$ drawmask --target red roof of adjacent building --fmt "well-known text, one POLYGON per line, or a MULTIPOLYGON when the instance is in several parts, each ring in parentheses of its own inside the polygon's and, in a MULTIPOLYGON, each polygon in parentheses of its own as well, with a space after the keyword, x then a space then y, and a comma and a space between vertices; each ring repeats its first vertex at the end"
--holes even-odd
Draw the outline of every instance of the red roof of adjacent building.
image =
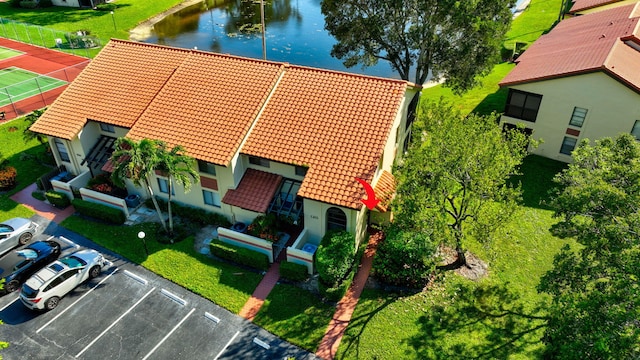
POLYGON ((247 169, 236 189, 229 189, 221 201, 227 204, 256 212, 261 213, 266 213, 270 203, 279 187, 282 176, 275 174, 252 169, 247 169))
POLYGON ((574 13, 602 6, 622 1, 624 0, 574 0, 571 8, 568 13, 574 13))
POLYGON ((638 23, 640 16, 640 3, 636 3, 564 20, 547 34, 543 35, 526 50, 517 60, 517 66, 500 82, 500 86, 505 86, 550 79, 598 71, 603 71, 640 93, 640 31, 638 23))
MULTIPOLYGON (((131 129, 127 136, 133 139, 151 138, 166 141, 169 146, 182 145, 189 156, 227 167, 240 147, 245 154, 258 156, 284 163, 309 167, 298 194, 303 197, 357 209, 366 193, 355 177, 371 182, 382 152, 407 90, 412 85, 404 81, 379 78, 212 53, 113 39, 32 127, 33 131, 64 139, 74 139, 87 122, 92 120, 131 129)), ((242 201, 255 201, 250 199, 239 200, 231 196, 225 200, 248 206, 242 201)))
POLYGON ((396 181, 394 176, 388 171, 384 170, 381 174, 374 188, 376 196, 380 201, 375 208, 382 212, 386 212, 389 208, 394 195, 396 191, 396 181))

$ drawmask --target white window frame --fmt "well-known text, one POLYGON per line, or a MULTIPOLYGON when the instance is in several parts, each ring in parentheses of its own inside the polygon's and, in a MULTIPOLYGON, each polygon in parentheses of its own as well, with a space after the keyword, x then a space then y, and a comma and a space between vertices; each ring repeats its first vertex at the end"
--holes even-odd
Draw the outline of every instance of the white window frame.
POLYGON ((205 205, 214 206, 212 207, 220 208, 221 206, 221 201, 220 196, 218 192, 210 189, 202 189, 203 201, 205 205), (211 194, 211 202, 208 202, 207 197, 207 193, 211 194))
POLYGON ((582 127, 586 118, 588 111, 588 109, 579 107, 574 107, 574 108, 569 124, 571 126, 578 127, 582 127))
POLYGON ((63 139, 55 138, 54 141, 55 146, 61 161, 66 162, 70 162, 70 156, 67 148, 65 144, 62 140, 63 139))
POLYGON ((565 136, 562 143, 560 151, 560 153, 567 155, 571 155, 571 154, 575 149, 577 145, 578 140, 577 138, 565 136), (572 141, 574 142, 572 148, 567 152, 565 152, 565 150, 572 146, 566 142, 570 142, 572 141))

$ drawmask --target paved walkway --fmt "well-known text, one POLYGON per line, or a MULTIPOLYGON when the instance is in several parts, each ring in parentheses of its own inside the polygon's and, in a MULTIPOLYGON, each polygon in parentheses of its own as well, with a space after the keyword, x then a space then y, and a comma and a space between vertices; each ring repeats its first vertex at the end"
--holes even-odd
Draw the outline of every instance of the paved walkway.
POLYGON ((74 206, 69 206, 64 209, 59 209, 49 204, 32 197, 32 193, 38 189, 35 183, 10 197, 13 200, 21 204, 34 211, 39 215, 58 224, 75 212, 74 206))
POLYGON ((278 262, 274 262, 256 288, 252 295, 241 310, 239 315, 252 322, 255 317, 264 303, 266 298, 279 280, 279 268, 280 264, 278 262))
POLYGON ((333 359, 337 351, 345 331, 349 323, 360 296, 368 278, 373 262, 373 258, 376 252, 378 245, 383 238, 382 232, 377 232, 370 235, 369 241, 362 258, 361 265, 350 288, 337 305, 337 309, 317 350, 316 355, 324 359, 333 359))

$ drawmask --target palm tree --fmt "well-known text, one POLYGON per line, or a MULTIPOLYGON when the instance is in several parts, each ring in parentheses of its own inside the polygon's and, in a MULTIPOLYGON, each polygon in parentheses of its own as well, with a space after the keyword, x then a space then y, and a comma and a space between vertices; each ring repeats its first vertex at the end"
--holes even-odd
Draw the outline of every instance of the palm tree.
POLYGON ((110 177, 116 186, 125 187, 124 180, 128 179, 132 181, 134 185, 145 188, 153 202, 164 230, 167 232, 167 227, 161 211, 150 184, 150 176, 157 168, 162 158, 160 149, 165 148, 164 142, 157 140, 143 139, 138 142, 123 137, 116 140, 115 145, 116 150, 113 153, 110 159, 114 166, 114 171, 110 177))
POLYGON ((177 145, 167 152, 166 144, 162 143, 159 150, 160 161, 158 165, 158 170, 162 171, 164 176, 168 178, 168 203, 169 225, 169 236, 173 235, 174 225, 173 227, 172 207, 171 203, 173 190, 173 180, 178 183, 184 186, 185 192, 189 192, 193 183, 199 182, 199 174, 194 168, 194 159, 186 155, 184 147, 177 145))
POLYGON ((39 110, 35 110, 31 113, 25 116, 25 120, 29 125, 23 132, 23 141, 28 142, 35 139, 39 141, 41 144, 45 144, 47 142, 47 138, 45 135, 31 131, 30 128, 40 117, 46 110, 48 108, 44 108, 39 110))

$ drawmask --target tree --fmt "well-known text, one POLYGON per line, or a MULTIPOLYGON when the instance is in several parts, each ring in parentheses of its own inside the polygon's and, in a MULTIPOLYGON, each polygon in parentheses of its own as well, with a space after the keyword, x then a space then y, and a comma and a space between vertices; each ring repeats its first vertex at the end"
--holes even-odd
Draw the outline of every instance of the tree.
POLYGON ((157 168, 168 178, 168 203, 169 225, 169 234, 173 235, 174 226, 173 225, 172 208, 171 204, 173 189, 173 180, 184 186, 185 192, 189 192, 193 183, 199 181, 199 174, 194 168, 194 158, 185 155, 185 148, 179 145, 174 147, 170 150, 166 150, 166 144, 161 143, 159 149, 160 161, 157 168))
POLYGON ((163 146, 164 142, 157 140, 143 139, 138 142, 123 137, 116 140, 115 145, 116 149, 111 156, 111 160, 114 165, 114 169, 111 178, 116 186, 125 187, 124 180, 128 179, 132 181, 134 185, 145 188, 153 202, 164 230, 168 232, 167 227, 157 200, 150 185, 150 178, 152 173, 157 169, 162 158, 159 151, 163 146))
POLYGON ((41 143, 41 144, 45 144, 47 141, 47 137, 43 134, 31 131, 30 128, 41 116, 45 112, 47 108, 43 108, 45 109, 35 110, 31 113, 25 116, 25 120, 29 125, 23 132, 23 139, 26 143, 35 139, 41 143))
MULTIPOLYGON (((331 55, 344 61, 344 66, 351 67, 357 64, 365 66, 375 65, 379 60, 388 61, 402 79, 423 85, 431 74, 436 79, 446 79, 445 85, 459 92, 471 88, 476 82, 479 75, 487 74, 499 60, 499 54, 504 36, 510 26, 512 16, 511 9, 515 4, 515 0, 391 0, 387 1, 371 0, 323 0, 321 6, 325 19, 325 27, 339 42, 333 46, 331 55)), ((411 122, 419 97, 417 93, 409 107, 409 118, 411 122)))
POLYGON ((465 244, 468 238, 472 237, 481 242, 487 243, 492 233, 512 215, 516 207, 516 202, 520 195, 520 188, 511 185, 508 181, 509 177, 515 174, 526 153, 528 137, 520 129, 501 130, 497 123, 496 116, 480 116, 472 114, 466 118, 450 104, 449 103, 426 104, 414 125, 416 134, 403 161, 397 165, 398 185, 394 208, 395 220, 404 228, 431 233, 433 238, 455 246, 458 258, 450 267, 454 268, 466 265, 465 244))
POLYGON ((537 290, 552 295, 552 304, 549 308, 550 316, 544 339, 549 357, 568 359, 627 359, 640 357, 640 210, 640 145, 631 134, 622 134, 614 139, 608 138, 596 141, 593 147, 588 140, 583 140, 572 154, 574 162, 554 179, 560 186, 555 192, 551 204, 561 221, 551 229, 554 234, 563 237, 574 237, 581 246, 577 250, 567 246, 555 257, 553 269, 545 273, 537 290))

